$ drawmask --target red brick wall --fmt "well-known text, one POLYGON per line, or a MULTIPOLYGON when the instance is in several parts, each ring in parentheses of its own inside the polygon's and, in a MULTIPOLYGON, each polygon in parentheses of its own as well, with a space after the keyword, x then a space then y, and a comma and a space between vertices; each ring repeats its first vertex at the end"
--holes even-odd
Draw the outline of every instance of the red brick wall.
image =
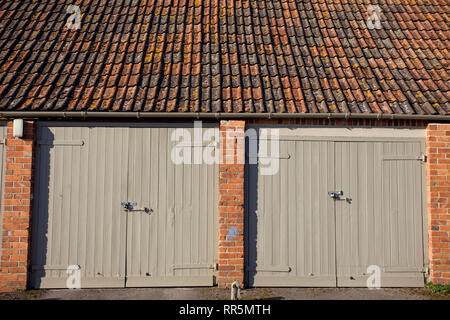
POLYGON ((450 182, 450 124, 429 124, 427 128, 427 153, 428 157, 427 174, 428 208, 429 248, 430 270, 430 280, 434 283, 439 283, 443 284, 450 283, 450 182))
POLYGON ((218 283, 219 287, 230 287, 234 281, 238 281, 243 287, 244 275, 244 176, 245 144, 244 138, 245 121, 220 121, 221 147, 221 162, 219 166, 220 177, 219 178, 219 227, 218 260, 219 267, 218 276, 218 283))
POLYGON ((3 221, 1 233, 2 239, 1 243, 2 245, 0 261, 0 291, 12 291, 26 288, 28 257, 31 212, 32 190, 32 165, 35 129, 33 122, 24 122, 24 138, 13 138, 12 120, 7 127, 7 135, 5 143, 6 161, 5 168, 3 197, 2 201, 3 221))

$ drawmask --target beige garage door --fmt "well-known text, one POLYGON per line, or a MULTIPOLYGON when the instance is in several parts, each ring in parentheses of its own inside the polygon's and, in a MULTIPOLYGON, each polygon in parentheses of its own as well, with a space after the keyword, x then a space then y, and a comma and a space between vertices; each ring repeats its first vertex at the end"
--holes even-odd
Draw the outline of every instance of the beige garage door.
POLYGON ((415 287, 424 285, 424 198, 424 165, 423 161, 424 141, 419 138, 328 137, 280 136, 278 161, 280 170, 274 175, 261 175, 261 163, 247 166, 246 174, 247 188, 246 271, 247 281, 250 286, 300 286, 351 287, 366 286, 368 277, 374 272, 371 266, 376 266, 380 272, 381 286, 388 287, 408 286, 415 287), (330 191, 342 191, 343 195, 334 199, 329 195, 330 191))
MULTIPOLYGON (((35 288, 64 288, 68 277, 67 266, 80 266, 81 287, 168 286, 205 286, 213 284, 216 236, 217 198, 217 165, 197 164, 174 164, 171 159, 171 153, 175 144, 171 139, 175 127, 162 124, 155 126, 122 126, 93 123, 88 126, 46 123, 39 125, 36 170, 36 186, 32 236, 32 264, 31 285, 35 288), (121 203, 129 203, 128 211, 121 203)), ((179 125, 190 132, 192 127, 179 125)))

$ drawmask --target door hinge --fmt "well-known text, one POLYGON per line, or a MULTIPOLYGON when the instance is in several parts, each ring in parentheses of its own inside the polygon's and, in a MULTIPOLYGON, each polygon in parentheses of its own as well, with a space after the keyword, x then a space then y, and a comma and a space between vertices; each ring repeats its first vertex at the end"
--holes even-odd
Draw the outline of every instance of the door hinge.
POLYGON ((419 160, 423 162, 427 162, 427 155, 425 154, 423 154, 416 159, 419 160))
POLYGON ((429 276, 430 274, 430 270, 428 266, 427 266, 423 268, 422 271, 425 275, 425 276, 429 276))

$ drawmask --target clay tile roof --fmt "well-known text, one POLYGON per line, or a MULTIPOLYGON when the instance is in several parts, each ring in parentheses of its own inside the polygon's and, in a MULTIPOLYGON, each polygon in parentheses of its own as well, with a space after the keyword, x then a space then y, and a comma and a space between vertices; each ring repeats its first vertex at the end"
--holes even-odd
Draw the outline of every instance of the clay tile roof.
POLYGON ((369 1, 337 0, 333 1, 317 0, 107 0, 28 0, 20 1, 0 0, 0 111, 131 111, 154 112, 264 112, 307 113, 381 113, 388 114, 447 115, 450 111, 450 4, 448 0, 398 0, 378 1, 381 12, 381 28, 368 28, 368 20, 373 14, 368 12, 369 1), (81 29, 69 29, 67 23, 76 12, 68 9, 72 3, 80 8, 81 29))

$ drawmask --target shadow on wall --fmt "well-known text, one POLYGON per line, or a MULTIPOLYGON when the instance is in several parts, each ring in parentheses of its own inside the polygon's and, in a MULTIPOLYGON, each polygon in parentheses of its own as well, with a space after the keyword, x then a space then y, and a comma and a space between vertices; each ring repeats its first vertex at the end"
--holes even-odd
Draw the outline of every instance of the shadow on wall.
POLYGON ((54 134, 46 127, 37 127, 37 141, 35 157, 35 169, 34 192, 33 210, 31 222, 32 226, 31 233, 31 263, 28 272, 28 286, 33 289, 37 289, 41 287, 41 279, 44 278, 49 270, 43 270, 47 263, 47 250, 49 226, 48 227, 49 217, 50 181, 50 172, 51 148, 53 148, 54 134))
MULTIPOLYGON (((244 240, 244 263, 245 267, 244 280, 246 287, 253 287, 254 283, 254 277, 256 273, 257 263, 257 234, 258 218, 257 213, 258 207, 258 160, 256 157, 256 163, 250 164, 251 153, 247 151, 251 149, 249 146, 250 141, 249 137, 246 137, 245 146, 246 153, 245 158, 245 169, 244 173, 245 191, 244 200, 245 198, 244 231, 245 235, 244 240)), ((259 150, 259 139, 256 148, 256 154, 259 150)))

